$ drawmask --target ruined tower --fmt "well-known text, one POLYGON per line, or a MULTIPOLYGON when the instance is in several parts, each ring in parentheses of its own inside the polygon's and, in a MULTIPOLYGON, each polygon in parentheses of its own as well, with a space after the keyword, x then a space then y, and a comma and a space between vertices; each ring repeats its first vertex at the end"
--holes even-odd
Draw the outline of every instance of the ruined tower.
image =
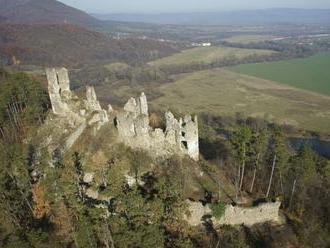
POLYGON ((66 100, 69 100, 71 97, 70 83, 67 69, 63 68, 55 69, 56 68, 52 68, 50 69, 46 69, 46 73, 48 82, 48 88, 49 96, 51 101, 53 113, 57 115, 64 116, 70 111, 68 104, 67 105, 66 100))

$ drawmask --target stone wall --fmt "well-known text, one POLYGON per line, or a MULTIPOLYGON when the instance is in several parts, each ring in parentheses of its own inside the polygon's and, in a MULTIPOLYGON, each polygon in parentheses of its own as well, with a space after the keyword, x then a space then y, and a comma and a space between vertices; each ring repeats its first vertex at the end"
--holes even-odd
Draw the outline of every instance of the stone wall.
POLYGON ((255 224, 261 223, 268 222, 280 223, 279 211, 280 205, 281 207, 281 202, 271 202, 269 203, 262 203, 255 207, 247 208, 229 205, 226 208, 224 216, 219 220, 215 220, 214 223, 216 225, 239 225, 243 224, 247 226, 251 226, 255 224))
MULTIPOLYGON (((215 226, 228 225, 243 225, 250 226, 261 223, 267 222, 271 222, 280 224, 282 221, 279 215, 279 209, 281 205, 281 202, 272 202, 268 203, 262 203, 255 207, 246 208, 237 206, 227 205, 225 211, 224 215, 218 220, 212 216, 212 221, 215 226)), ((192 226, 197 226, 202 224, 204 216, 212 215, 212 210, 208 206, 204 206, 199 202, 187 201, 189 208, 190 215, 185 217, 186 221, 192 226)))
POLYGON ((121 111, 113 111, 111 105, 108 106, 108 111, 102 109, 93 87, 86 87, 86 99, 82 101, 77 98, 70 90, 70 83, 67 69, 63 68, 46 69, 49 94, 52 106, 53 114, 59 118, 66 119, 74 129, 65 144, 66 149, 69 149, 79 137, 87 126, 93 126, 96 133, 103 125, 108 123, 115 123, 118 131, 119 140, 134 149, 142 149, 147 151, 154 157, 168 157, 174 154, 182 155, 186 155, 195 160, 199 160, 198 125, 197 117, 186 116, 177 120, 171 112, 165 113, 166 123, 166 129, 152 129, 149 124, 148 100, 143 92, 137 99, 131 97, 121 111), (113 118, 111 122, 109 119, 110 113, 113 118))
POLYGON ((115 122, 118 130, 119 136, 122 142, 131 147, 137 149, 141 149, 149 151, 152 156, 157 157, 167 157, 174 154, 183 155, 187 155, 197 161, 199 158, 198 127, 197 117, 192 118, 189 114, 182 119, 177 120, 171 112, 166 112, 165 116, 166 120, 166 129, 152 129, 149 124, 149 118, 147 98, 143 92, 140 97, 136 99, 132 98, 124 105, 124 110, 119 112, 116 116, 115 122))

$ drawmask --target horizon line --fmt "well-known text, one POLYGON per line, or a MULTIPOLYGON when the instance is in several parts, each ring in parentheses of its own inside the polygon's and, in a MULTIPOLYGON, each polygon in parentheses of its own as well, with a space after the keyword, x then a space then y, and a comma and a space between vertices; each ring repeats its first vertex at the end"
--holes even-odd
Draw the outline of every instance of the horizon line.
POLYGON ((169 11, 161 12, 155 11, 145 12, 139 11, 135 12, 127 11, 128 12, 122 11, 117 11, 113 12, 111 11, 107 12, 89 11, 86 13, 91 14, 113 14, 122 15, 126 14, 141 15, 154 15, 175 14, 192 14, 209 13, 234 12, 251 11, 255 11, 276 10, 297 10, 318 11, 330 11, 330 7, 326 8, 302 8, 282 7, 276 7, 272 8, 265 8, 245 9, 232 9, 220 10, 222 9, 216 10, 207 10, 193 11, 195 10, 187 11, 169 11))

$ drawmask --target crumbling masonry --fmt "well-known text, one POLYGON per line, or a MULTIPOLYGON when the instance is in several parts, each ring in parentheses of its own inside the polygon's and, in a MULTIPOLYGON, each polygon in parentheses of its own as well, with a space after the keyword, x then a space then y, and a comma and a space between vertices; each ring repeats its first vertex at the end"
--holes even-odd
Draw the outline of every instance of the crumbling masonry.
POLYGON ((86 100, 81 101, 71 92, 68 71, 64 68, 59 69, 47 69, 48 89, 54 115, 59 117, 68 119, 72 126, 76 127, 76 131, 71 135, 71 139, 66 142, 69 149, 87 126, 95 126, 96 131, 106 124, 114 123, 118 131, 119 140, 134 149, 141 149, 147 151, 154 157, 166 158, 175 154, 180 155, 187 155, 197 161, 199 158, 198 125, 197 117, 187 115, 182 119, 177 120, 171 112, 166 112, 165 116, 166 122, 166 129, 153 129, 149 124, 149 116, 147 98, 143 92, 138 99, 130 98, 122 110, 114 112, 110 104, 107 111, 102 108, 98 100, 93 87, 87 87, 86 92, 86 100), (110 115, 113 121, 108 120, 110 115))
MULTIPOLYGON (((223 214, 220 219, 212 218, 213 226, 232 225, 241 225, 252 226, 256 224, 267 222, 272 222, 278 224, 282 224, 285 220, 280 216, 279 211, 282 202, 268 202, 266 203, 262 203, 257 206, 253 207, 243 207, 237 206, 227 205, 223 214)), ((208 205, 204 206, 199 202, 193 202, 187 199, 187 204, 189 209, 190 215, 185 217, 186 221, 192 226, 197 226, 203 224, 206 216, 210 216, 212 212, 208 205)))
POLYGON ((56 115, 65 116, 70 110, 68 104, 65 102, 68 100, 72 97, 68 75, 68 71, 64 68, 58 69, 53 69, 46 69, 47 78, 48 82, 48 89, 50 100, 51 100, 53 113, 56 115))
POLYGON ((126 104, 123 111, 119 112, 116 117, 115 121, 119 134, 119 135, 123 142, 133 148, 143 148, 149 151, 157 157, 166 157, 175 154, 185 154, 189 156, 194 160, 198 160, 199 156, 198 131, 198 124, 196 115, 193 119, 189 114, 182 119, 176 120, 171 112, 166 112, 165 116, 166 120, 166 130, 158 129, 152 130, 149 124, 149 117, 147 99, 144 93, 137 99, 131 98, 126 104))

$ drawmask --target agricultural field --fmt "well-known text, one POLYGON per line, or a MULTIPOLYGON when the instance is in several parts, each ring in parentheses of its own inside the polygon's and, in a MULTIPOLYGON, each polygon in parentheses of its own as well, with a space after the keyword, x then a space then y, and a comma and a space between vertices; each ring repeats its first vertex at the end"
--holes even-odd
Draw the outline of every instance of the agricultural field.
POLYGON ((328 95, 330 96, 330 52, 326 53, 322 53, 308 58, 285 60, 287 61, 269 62, 239 65, 230 68, 232 71, 274 81, 302 89, 308 90, 328 95))
POLYGON ((261 42, 275 39, 276 38, 275 36, 265 35, 237 35, 224 39, 223 41, 231 42, 232 43, 238 43, 245 44, 261 42))
POLYGON ((244 116, 248 116, 259 117, 282 124, 288 124, 297 127, 315 131, 328 132, 330 120, 330 97, 319 94, 298 89, 271 81, 240 74, 224 69, 213 69, 181 75, 172 83, 160 85, 159 90, 163 95, 151 101, 153 108, 170 109, 180 112, 200 113, 204 112, 219 115, 226 115, 230 116, 240 113, 244 116))
POLYGON ((183 51, 161 59, 148 63, 153 66, 174 65, 178 65, 194 63, 210 63, 220 59, 236 56, 239 60, 249 56, 254 55, 260 55, 258 56, 269 55, 275 52, 269 50, 251 49, 247 49, 224 47, 215 46, 211 47, 200 47, 189 49, 183 51))

